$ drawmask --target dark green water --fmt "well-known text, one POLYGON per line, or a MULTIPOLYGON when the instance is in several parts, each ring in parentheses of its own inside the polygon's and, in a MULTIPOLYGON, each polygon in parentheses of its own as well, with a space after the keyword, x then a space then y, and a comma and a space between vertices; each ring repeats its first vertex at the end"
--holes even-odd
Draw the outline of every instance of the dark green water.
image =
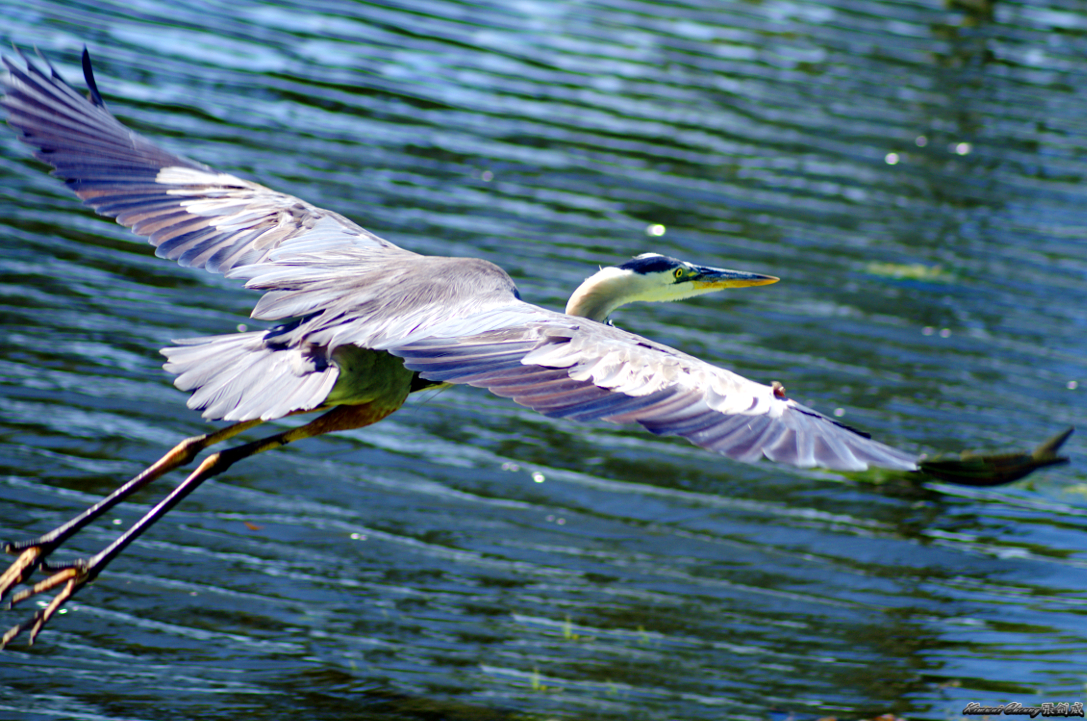
MULTIPOLYGON (((170 149, 344 213, 380 235, 421 253, 482 256, 507 268, 528 300, 561 309, 569 292, 597 267, 647 250, 780 276, 781 284, 620 312, 617 323, 763 381, 781 380, 795 397, 906 449, 1023 448, 1084 417, 1087 359, 1087 11, 1078 1, 1003 2, 973 14, 934 2, 576 2, 456 3, 61 3, 0 1, 2 46, 40 47, 74 83, 84 42, 96 58, 99 85, 116 115, 170 149)), ((1073 463, 1011 487, 982 491, 891 483, 733 462, 634 429, 557 423, 471 388, 416 400, 381 425, 254 458, 199 490, 77 598, 29 651, 20 645, 0 655, 0 717, 23 719, 451 718, 767 719, 772 708, 851 719, 892 711, 912 719, 958 719, 966 703, 1083 701, 1087 679, 1087 455, 1080 434, 1068 444, 1073 463)), ((246 321, 256 296, 228 280, 161 262, 141 240, 78 205, 9 134, 0 135, 0 536, 45 532, 204 426, 162 370, 157 350, 172 339, 229 332, 246 321)), ((70 550, 89 554, 107 543, 165 492, 166 480, 79 537, 70 550)))

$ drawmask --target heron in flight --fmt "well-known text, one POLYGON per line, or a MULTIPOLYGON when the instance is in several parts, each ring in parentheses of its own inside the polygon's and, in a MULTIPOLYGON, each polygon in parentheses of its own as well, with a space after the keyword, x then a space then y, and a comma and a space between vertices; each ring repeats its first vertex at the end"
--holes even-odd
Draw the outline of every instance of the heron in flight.
POLYGON ((243 458, 313 436, 372 425, 398 409, 412 392, 447 383, 482 387, 554 418, 639 424, 655 434, 681 435, 699 447, 745 462, 767 459, 797 466, 855 471, 878 467, 914 472, 921 459, 876 441, 786 397, 780 385, 764 385, 606 323, 613 310, 636 301, 672 301, 724 289, 775 283, 774 276, 702 266, 651 252, 598 272, 576 289, 563 314, 523 302, 511 278, 498 266, 480 259, 423 256, 395 246, 336 213, 167 152, 125 127, 107 110, 94 79, 87 50, 81 59, 89 93, 85 98, 69 86, 50 65, 45 72, 24 55, 25 67, 4 57, 7 119, 25 143, 90 207, 147 237, 159 256, 246 282, 244 287, 263 292, 251 317, 280 323, 275 328, 179 341, 162 351, 178 388, 192 392, 187 404, 210 421, 229 421, 230 426, 185 440, 136 477, 71 521, 37 539, 4 545, 17 559, 0 578, 0 598, 41 567, 52 575, 12 595, 12 604, 54 589, 60 590, 44 608, 0 637, 0 648, 29 628, 31 642, 59 608, 124 549, 196 487, 243 458), (150 481, 195 459, 201 451, 269 420, 310 412, 322 413, 309 423, 207 456, 184 481, 115 542, 91 558, 50 566, 46 558, 79 530, 150 481))

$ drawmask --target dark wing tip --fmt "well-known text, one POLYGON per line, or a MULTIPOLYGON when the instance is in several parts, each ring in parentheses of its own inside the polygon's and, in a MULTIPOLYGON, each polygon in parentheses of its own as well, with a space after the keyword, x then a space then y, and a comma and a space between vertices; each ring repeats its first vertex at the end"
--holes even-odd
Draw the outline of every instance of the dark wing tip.
MULTIPOLYGON (((82 67, 85 79, 89 92, 88 98, 95 106, 105 108, 105 103, 97 87, 93 72, 92 64, 88 48, 84 46, 82 54, 82 67)), ((59 79, 54 70, 54 75, 59 79)))
POLYGON ((1070 427, 1046 440, 1032 452, 964 452, 958 457, 940 457, 920 462, 920 471, 937 479, 961 485, 985 487, 1007 484, 1025 477, 1042 468, 1069 463, 1069 458, 1057 455, 1060 448, 1075 429, 1070 427))

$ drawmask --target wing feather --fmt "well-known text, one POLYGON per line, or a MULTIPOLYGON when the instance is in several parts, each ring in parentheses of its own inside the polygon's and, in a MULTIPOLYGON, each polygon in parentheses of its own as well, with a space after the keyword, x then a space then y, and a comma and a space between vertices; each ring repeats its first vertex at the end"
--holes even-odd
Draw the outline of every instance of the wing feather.
POLYGON ((483 387, 546 415, 585 421, 601 419, 617 423, 636 422, 655 434, 682 436, 699 446, 741 461, 753 462, 762 457, 802 467, 824 467, 841 470, 862 470, 874 466, 915 471, 917 457, 877 442, 798 403, 775 395, 775 389, 635 335, 607 325, 544 310, 516 301, 506 308, 498 308, 405 338, 385 348, 405 360, 405 365, 428 379, 483 387), (471 336, 460 333, 465 326, 475 329, 471 336))
POLYGON ((148 238, 159 256, 190 266, 224 274, 236 268, 269 261, 273 254, 313 253, 329 249, 351 250, 363 254, 410 254, 337 214, 165 151, 121 124, 106 108, 96 90, 89 58, 84 50, 84 70, 87 84, 92 90, 90 99, 73 90, 50 65, 47 73, 24 55, 25 69, 9 58, 2 59, 9 72, 2 104, 8 111, 8 120, 37 158, 53 166, 57 175, 89 206, 148 238))

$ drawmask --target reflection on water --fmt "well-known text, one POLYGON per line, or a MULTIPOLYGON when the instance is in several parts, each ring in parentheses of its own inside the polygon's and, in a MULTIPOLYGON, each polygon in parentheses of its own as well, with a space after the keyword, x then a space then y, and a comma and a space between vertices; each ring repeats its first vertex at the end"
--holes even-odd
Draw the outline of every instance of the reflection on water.
MULTIPOLYGON (((1087 370, 1083 171, 1087 14, 1076 5, 999 2, 979 11, 919 3, 780 2, 647 5, 621 1, 607 5, 410 3, 394 8, 367 4, 106 6, 33 2, 5 9, 7 41, 43 49, 74 82, 82 43, 95 54, 100 86, 115 114, 169 148, 339 211, 415 252, 486 257, 512 272, 526 298, 555 308, 596 266, 652 249, 709 264, 766 272, 785 279, 775 286, 620 312, 619 324, 764 381, 782 380, 794 396, 904 448, 1025 447, 1078 420, 1087 370)), ((1069 662, 1084 646, 1084 452, 1073 436, 1072 463, 1012 488, 980 490, 888 484, 730 462, 632 429, 556 423, 470 388, 420 398, 380 425, 256 458, 203 488, 113 566, 34 646, 0 656, 0 709, 15 718, 443 717, 766 718, 771 707, 854 719, 890 710, 914 718, 956 718, 967 702, 1080 700, 1083 672, 1069 662)), ((255 298, 232 282, 169 265, 121 228, 87 213, 7 136, 0 157, 4 321, 0 525, 11 536, 48 530, 203 426, 161 370, 156 350, 176 338, 227 332, 246 320, 255 298)), ((113 538, 164 492, 153 488, 78 539, 71 551, 92 552, 113 538)))

